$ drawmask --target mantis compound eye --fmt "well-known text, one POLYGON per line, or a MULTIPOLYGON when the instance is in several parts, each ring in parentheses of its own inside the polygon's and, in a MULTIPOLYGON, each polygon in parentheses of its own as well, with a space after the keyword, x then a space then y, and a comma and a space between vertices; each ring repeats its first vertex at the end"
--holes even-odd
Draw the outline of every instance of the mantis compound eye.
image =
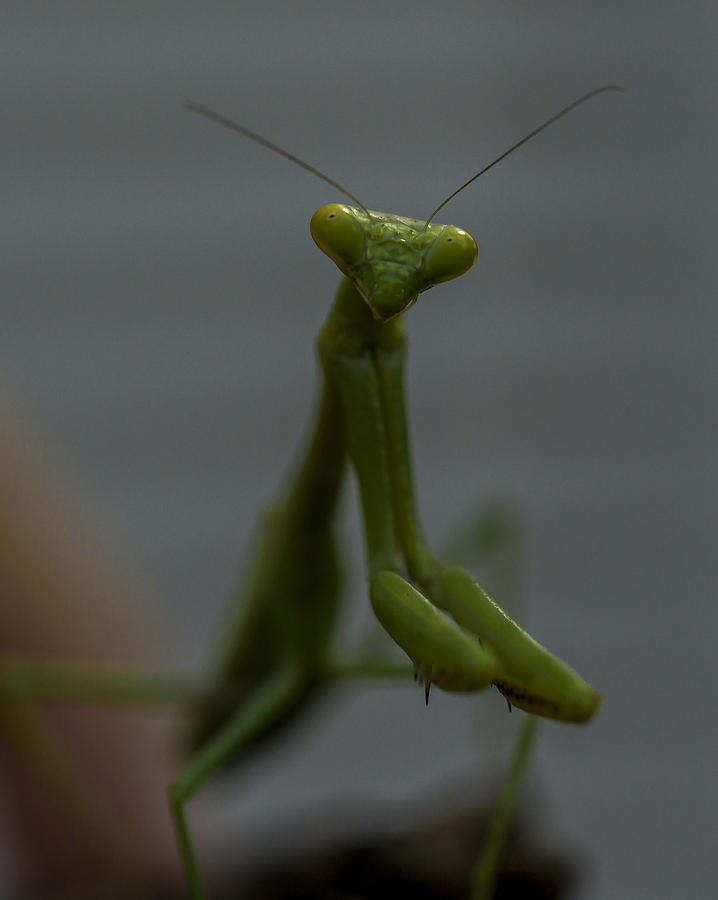
POLYGON ((318 247, 342 269, 355 263, 363 257, 365 249, 365 231, 362 225, 357 219, 351 207, 344 204, 333 203, 321 207, 313 215, 310 224, 311 235, 318 247))
POLYGON ((475 262, 478 252, 475 240, 468 232, 454 226, 445 226, 441 232, 425 251, 424 260, 424 272, 427 280, 431 285, 450 280, 464 274, 475 262))

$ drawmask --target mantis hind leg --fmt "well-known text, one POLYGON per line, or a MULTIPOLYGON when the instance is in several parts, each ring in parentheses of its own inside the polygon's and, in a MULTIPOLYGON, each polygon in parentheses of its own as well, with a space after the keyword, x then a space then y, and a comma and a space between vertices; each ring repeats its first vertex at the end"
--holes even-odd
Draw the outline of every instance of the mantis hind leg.
POLYGON ((27 827, 24 840, 37 861, 26 874, 31 892, 44 878, 59 879, 68 889, 78 889, 78 881, 91 884, 104 898, 149 898, 149 883, 160 874, 164 849, 163 832, 155 829, 155 807, 152 799, 144 807, 144 787, 150 783, 142 774, 134 781, 132 773, 158 745, 160 734, 135 731, 134 721, 126 731, 113 731, 109 719, 87 720, 88 727, 78 727, 79 719, 52 716, 48 701, 60 707, 89 703, 125 707, 160 707, 204 696, 210 687, 193 677, 101 667, 88 663, 63 663, 14 654, 0 655, 0 742, 21 775, 15 782, 16 802, 23 805, 19 818, 27 827), (113 770, 93 766, 93 751, 109 734, 113 736, 112 751, 120 756, 119 782, 107 774, 113 770), (41 792, 42 800, 26 802, 36 787, 41 792), (143 744, 133 743, 133 735, 143 744))
POLYGON ((518 735, 512 759, 492 817, 482 851, 472 873, 471 888, 471 900, 491 900, 494 894, 504 848, 515 814, 518 798, 538 732, 539 718, 527 713, 518 735))
POLYGON ((186 805, 189 800, 211 775, 222 768, 246 743, 250 742, 280 715, 284 708, 292 705, 297 691, 301 689, 301 681, 294 669, 281 669, 266 679, 240 708, 198 752, 177 779, 172 782, 168 791, 170 807, 174 823, 179 851, 187 879, 192 891, 193 900, 207 900, 208 895, 199 867, 186 814, 186 805))

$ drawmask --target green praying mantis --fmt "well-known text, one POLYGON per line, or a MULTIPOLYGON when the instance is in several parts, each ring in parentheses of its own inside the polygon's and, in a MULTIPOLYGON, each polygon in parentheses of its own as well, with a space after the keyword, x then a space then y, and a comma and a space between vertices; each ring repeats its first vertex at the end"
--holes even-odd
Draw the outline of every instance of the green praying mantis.
MULTIPOLYGON (((600 693, 514 622, 464 568, 443 565, 425 543, 414 490, 404 384, 406 340, 403 316, 421 293, 467 272, 478 257, 475 239, 463 229, 433 221, 444 205, 490 168, 560 118, 598 94, 623 89, 609 84, 584 95, 544 122, 465 182, 424 221, 369 210, 342 186, 277 145, 199 104, 188 102, 185 106, 238 132, 322 178, 352 201, 324 205, 313 214, 310 227, 315 244, 337 265, 343 275, 333 306, 316 342, 322 375, 320 402, 311 434, 282 497, 266 511, 236 615, 228 628, 215 691, 197 704, 191 740, 194 756, 169 789, 169 801, 183 867, 193 900, 208 898, 187 817, 187 803, 208 778, 296 716, 334 679, 350 677, 410 677, 423 682, 427 704, 431 685, 452 692, 474 692, 495 686, 510 704, 529 713, 487 846, 474 874, 473 897, 490 897, 502 841, 539 716, 576 724, 590 720, 601 705, 600 693), (371 605, 379 622, 412 663, 368 657, 345 659, 336 654, 332 639, 340 592, 340 573, 334 534, 335 515, 342 478, 349 464, 354 468, 360 491, 371 605)), ((34 667, 17 662, 0 669, 0 690, 7 697, 52 693, 63 677, 45 674, 45 688, 34 667)), ((149 687, 134 690, 140 700, 154 691, 149 687)), ((182 692, 167 691, 175 701, 182 692)))

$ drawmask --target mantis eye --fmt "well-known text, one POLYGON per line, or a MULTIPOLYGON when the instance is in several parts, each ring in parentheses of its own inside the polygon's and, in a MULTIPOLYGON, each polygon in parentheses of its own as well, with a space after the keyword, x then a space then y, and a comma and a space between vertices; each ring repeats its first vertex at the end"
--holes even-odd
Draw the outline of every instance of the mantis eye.
POLYGON ((311 234, 317 246, 341 268, 359 261, 365 253, 365 233, 363 227, 354 214, 351 208, 343 204, 335 204, 324 205, 313 214, 310 224, 311 234))
POLYGON ((424 271, 428 282, 434 284, 456 278, 469 270, 476 260, 478 251, 474 238, 467 232, 454 226, 445 226, 433 243, 428 247, 424 259, 424 271))

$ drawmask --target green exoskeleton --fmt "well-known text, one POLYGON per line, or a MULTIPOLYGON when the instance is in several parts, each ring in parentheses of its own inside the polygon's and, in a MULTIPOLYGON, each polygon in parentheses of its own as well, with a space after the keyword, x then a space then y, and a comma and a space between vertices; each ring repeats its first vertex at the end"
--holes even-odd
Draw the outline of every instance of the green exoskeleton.
MULTIPOLYGON (((467 272, 478 257, 474 237, 456 226, 436 224, 433 218, 454 193, 425 221, 372 211, 325 175, 258 135, 193 102, 188 107, 243 134, 327 180, 353 202, 324 205, 311 217, 311 237, 344 275, 317 344, 322 374, 320 401, 311 435, 283 495, 267 512, 233 626, 227 629, 216 694, 199 706, 192 738, 195 755, 168 792, 181 855, 194 900, 207 897, 186 819, 186 802, 210 775, 291 719, 335 677, 407 676, 411 666, 377 658, 341 659, 331 643, 341 583, 334 538, 334 517, 340 485, 348 463, 355 469, 361 498, 371 605, 382 626, 409 658, 428 695, 431 684, 447 691, 472 692, 495 686, 511 704, 534 715, 528 717, 495 824, 474 878, 473 897, 489 897, 501 845, 534 731, 535 715, 575 723, 589 721, 600 705, 600 694, 572 669, 522 630, 464 569, 443 564, 425 544, 414 492, 404 385, 405 336, 403 315, 421 293, 467 272)), ((459 190, 553 122, 599 92, 621 89, 606 85, 583 96, 537 128, 470 179, 459 190)))

